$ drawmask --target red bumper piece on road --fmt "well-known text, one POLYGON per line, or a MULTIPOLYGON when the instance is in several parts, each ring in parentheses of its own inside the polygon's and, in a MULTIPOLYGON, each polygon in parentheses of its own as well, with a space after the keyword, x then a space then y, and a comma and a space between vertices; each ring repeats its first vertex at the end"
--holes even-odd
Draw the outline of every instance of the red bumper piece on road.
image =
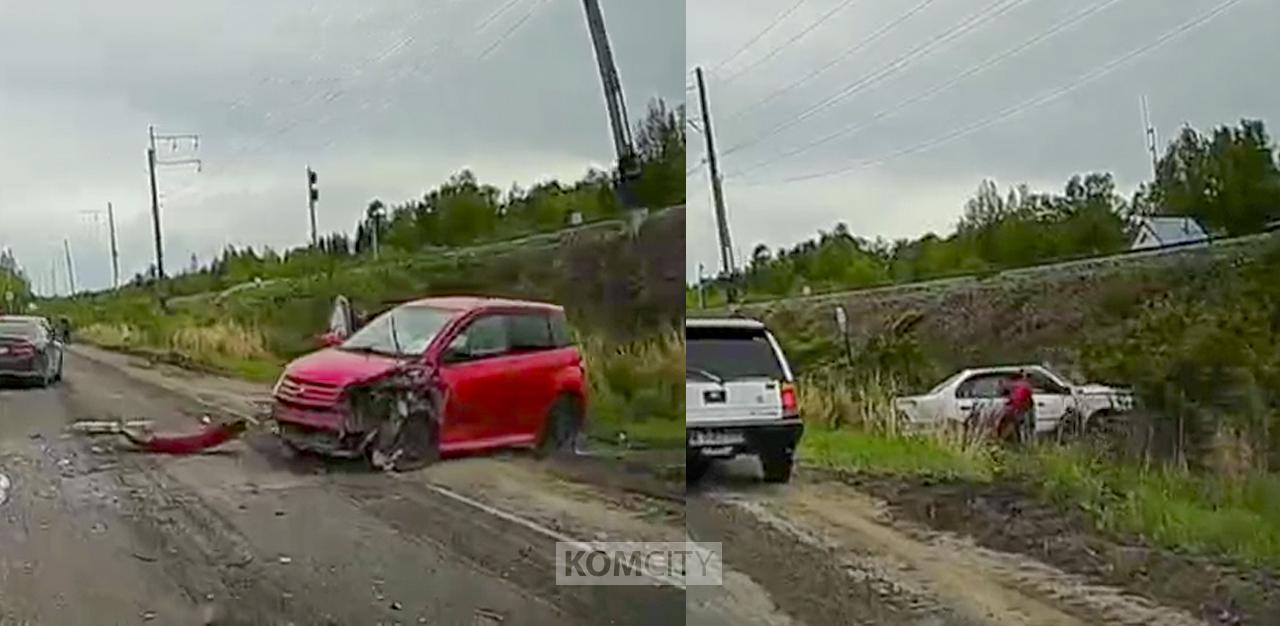
POLYGON ((213 424, 194 434, 155 434, 144 437, 139 437, 126 433, 127 437, 134 443, 149 452, 167 454, 193 454, 220 445, 237 437, 246 430, 247 424, 243 420, 229 423, 213 424))

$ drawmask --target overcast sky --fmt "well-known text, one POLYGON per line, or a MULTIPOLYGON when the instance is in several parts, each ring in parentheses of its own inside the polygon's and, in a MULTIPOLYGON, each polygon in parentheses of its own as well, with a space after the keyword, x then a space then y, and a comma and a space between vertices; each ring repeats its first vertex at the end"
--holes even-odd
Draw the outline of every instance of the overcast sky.
MULTIPOLYGON (((350 230, 371 198, 397 203, 421 194, 466 165, 484 181, 505 188, 517 181, 526 186, 550 177, 577 178, 591 166, 608 168, 615 158, 580 0, 251 0, 179 2, 157 0, 28 2, 0 0, 0 246, 11 246, 40 291, 48 293, 51 263, 57 262, 60 292, 67 290, 61 241, 71 240, 78 287, 103 288, 110 280, 106 219, 85 213, 115 204, 124 278, 144 270, 153 259, 145 151, 149 123, 162 133, 199 132, 203 171, 188 167, 162 168, 159 175, 167 270, 188 266, 193 252, 203 263, 228 243, 282 248, 304 243, 308 234, 304 167, 309 163, 321 177, 320 231, 350 230)), ((649 98, 683 99, 685 37, 682 0, 601 0, 632 117, 640 117, 649 98)), ((160 145, 161 158, 186 156, 187 146, 160 145)))
MULTIPOLYGON (((1059 190, 1072 173, 1112 171, 1126 195, 1151 174, 1140 116, 1139 97, 1146 94, 1162 143, 1187 122, 1202 129, 1251 117, 1270 121, 1273 137, 1280 126, 1280 83, 1269 69, 1280 56, 1280 4, 1272 0, 1243 0, 1214 20, 1050 102, 932 147, 880 162, 882 157, 927 144, 1030 100, 1071 84, 1221 4, 1224 0, 931 0, 807 0, 738 56, 732 56, 796 2, 792 0, 688 0, 688 65, 706 67, 734 246, 746 256, 761 241, 774 248, 795 243, 843 220, 857 236, 896 238, 951 232, 966 200, 985 176, 1005 186, 1025 182, 1043 190, 1059 190), (1017 54, 966 77, 966 72, 1105 2, 1105 7, 1017 54), (975 17, 971 29, 935 45, 930 42, 975 17), (954 86, 907 106, 901 105, 960 77, 954 86), (802 152, 803 148, 848 127, 854 129, 802 152), (786 180, 844 169, 849 171, 809 180, 786 180), (739 176, 738 171, 777 159, 739 176)), ((700 262, 712 273, 719 265, 706 168, 690 176, 687 270, 693 277, 700 262)), ((691 169, 705 155, 699 144, 689 151, 691 169)))

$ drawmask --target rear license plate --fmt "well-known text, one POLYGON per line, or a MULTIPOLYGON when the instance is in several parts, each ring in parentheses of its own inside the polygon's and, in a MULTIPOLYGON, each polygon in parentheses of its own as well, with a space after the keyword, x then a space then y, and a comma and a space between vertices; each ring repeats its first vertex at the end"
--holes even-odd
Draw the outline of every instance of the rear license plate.
POLYGON ((695 431, 690 434, 689 439, 689 445, 694 446, 716 446, 735 445, 742 444, 745 440, 742 433, 733 431, 695 431))

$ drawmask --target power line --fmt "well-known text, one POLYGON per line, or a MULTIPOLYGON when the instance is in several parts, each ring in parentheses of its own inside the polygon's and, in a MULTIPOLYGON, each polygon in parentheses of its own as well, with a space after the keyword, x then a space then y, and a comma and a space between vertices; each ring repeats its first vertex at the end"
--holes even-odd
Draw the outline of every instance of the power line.
POLYGON ((808 35, 834 15, 857 2, 859 0, 844 0, 803 29, 781 44, 773 49, 764 56, 722 79, 722 83, 727 83, 733 80, 777 55, 783 50, 808 35))
POLYGON ((495 21, 523 0, 509 0, 492 13, 476 25, 476 31, 481 32, 486 29, 488 25, 495 21))
MULTIPOLYGON (((261 134, 258 140, 237 149, 223 162, 243 166, 246 158, 259 152, 270 145, 270 139, 282 136, 303 125, 305 117, 302 111, 321 100, 318 104, 329 105, 356 87, 355 80, 364 75, 369 68, 383 63, 417 43, 419 32, 415 27, 426 19, 438 13, 443 5, 430 6, 426 2, 412 15, 410 27, 398 31, 402 36, 392 41, 380 51, 370 56, 352 63, 336 81, 340 85, 335 88, 313 92, 298 105, 292 107, 297 113, 272 132, 261 134)), ((464 36, 480 35, 490 18, 497 18, 506 12, 500 9, 474 25, 469 33, 464 33, 459 30, 451 30, 428 51, 409 71, 398 73, 394 78, 399 80, 415 73, 429 60, 439 62, 435 54, 447 45, 452 50, 452 43, 464 36)), ((331 117, 320 120, 322 126, 333 121, 331 117)), ((222 168, 223 175, 234 170, 234 168, 222 168)), ((269 111, 264 118, 271 118, 269 111)))
POLYGON ((795 3, 780 13, 763 29, 750 38, 737 50, 710 70, 713 74, 732 62, 744 52, 766 35, 783 22, 802 5, 808 0, 797 0, 795 3))
POLYGON ((751 183, 744 186, 798 182, 828 177, 885 163, 895 159, 928 150, 981 130, 1031 109, 1053 102, 1084 86, 1108 75, 1120 67, 1157 49, 1170 42, 1207 24, 1244 0, 1227 0, 1209 10, 1165 33, 1152 42, 1131 51, 1081 76, 1072 82, 1008 108, 994 115, 972 123, 930 140, 875 158, 862 160, 840 168, 803 175, 784 178, 778 181, 751 183))
POLYGON ((895 105, 877 112, 867 119, 848 125, 837 131, 805 144, 731 173, 725 179, 731 179, 740 177, 759 168, 803 153, 841 137, 861 131, 888 117, 896 114, 915 104, 928 99, 1040 43, 1077 24, 1091 16, 1123 0, 1102 0, 1065 20, 1015 46, 995 55, 949 79, 895 105))
POLYGON ((824 65, 812 71, 786 86, 772 92, 766 96, 730 115, 730 120, 736 119, 783 94, 798 87, 872 44, 915 15, 919 13, 937 0, 925 0, 905 13, 843 51, 824 65))
POLYGON ((475 59, 477 62, 485 59, 492 52, 498 48, 508 40, 535 15, 542 6, 546 4, 546 0, 536 0, 530 10, 514 23, 475 59))
POLYGON ((803 111, 796 116, 747 141, 741 142, 723 151, 722 155, 728 155, 756 144, 791 127, 849 97, 873 85, 907 67, 913 61, 931 52, 935 49, 1003 15, 1018 5, 1023 4, 1029 0, 997 0, 965 20, 886 64, 870 74, 866 75, 847 85, 837 93, 803 111))

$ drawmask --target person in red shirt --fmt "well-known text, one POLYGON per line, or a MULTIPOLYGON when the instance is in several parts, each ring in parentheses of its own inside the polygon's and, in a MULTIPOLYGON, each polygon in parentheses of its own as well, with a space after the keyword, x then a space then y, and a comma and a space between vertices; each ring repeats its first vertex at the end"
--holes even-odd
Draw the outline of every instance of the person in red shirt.
POLYGON ((1025 372, 1019 371, 1006 382, 1006 401, 999 425, 998 436, 1003 441, 1015 438, 1024 442, 1028 440, 1034 431, 1034 412, 1033 389, 1025 372))

